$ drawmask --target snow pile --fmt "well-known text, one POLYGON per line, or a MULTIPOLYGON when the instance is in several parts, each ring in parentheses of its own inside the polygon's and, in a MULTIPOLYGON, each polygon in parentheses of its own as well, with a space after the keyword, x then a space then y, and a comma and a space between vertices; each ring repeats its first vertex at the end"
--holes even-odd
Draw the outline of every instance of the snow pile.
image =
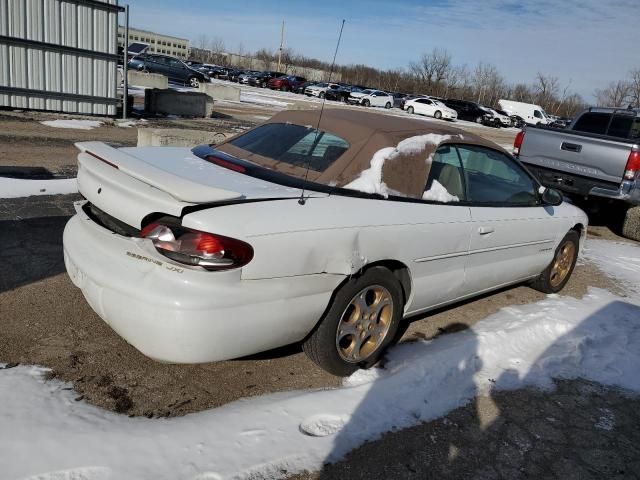
POLYGON ((12 198, 25 197, 37 195, 69 194, 78 192, 77 182, 75 178, 67 179, 39 180, 30 180, 0 177, 0 198, 12 198))
POLYGON ((449 193, 444 186, 441 185, 437 180, 433 180, 431 188, 423 193, 422 199, 446 203, 453 202, 459 202, 459 198, 456 196, 449 193))
POLYGON ((57 120, 45 121, 41 121, 40 123, 47 126, 57 128, 63 128, 85 130, 90 130, 94 128, 100 127, 103 123, 101 121, 85 120, 79 120, 71 119, 65 120, 59 119, 57 120))
POLYGON ((624 282, 626 288, 640 295, 640 260, 639 249, 637 245, 627 242, 617 242, 605 240, 589 239, 583 252, 583 259, 595 264, 600 269, 610 276, 624 282))
MULTIPOLYGON (((452 137, 449 135, 432 134, 410 137, 399 142, 396 147, 386 147, 379 150, 372 157, 369 168, 361 172, 359 177, 344 186, 346 188, 372 194, 380 194, 386 198, 391 193, 382 178, 382 170, 386 161, 391 161, 402 155, 414 155, 424 150, 429 145, 437 146, 444 141, 452 137)), ((431 163, 431 155, 424 160, 431 163)))
POLYGON ((241 93, 241 102, 262 105, 282 107, 288 107, 291 103, 276 100, 271 97, 262 94, 256 93, 250 93, 243 90, 241 93))
MULTIPOLYGON (((529 385, 551 387, 553 378, 583 378, 640 392, 640 294, 629 292, 630 297, 619 297, 601 289, 593 289, 582 299, 552 295, 534 304, 505 308, 470 329, 441 336, 431 341, 406 343, 391 350, 385 368, 356 372, 340 389, 282 393, 240 401, 212 410, 172 419, 126 418, 73 399, 75 395, 58 381, 43 381, 40 368, 23 366, 0 371, 0 461, 5 479, 37 478, 44 480, 79 478, 97 480, 124 478, 185 479, 274 478, 303 469, 319 469, 325 461, 335 460, 353 448, 388 431, 436 418, 476 397, 477 393, 493 387, 513 389, 529 385)), ((616 275, 618 258, 609 254, 621 247, 611 242, 589 244, 589 258, 616 275)), ((636 262, 624 273, 624 279, 640 285, 640 265, 636 262)), ((625 254, 640 258, 640 247, 624 244, 625 254)), ((606 418, 601 423, 605 428, 615 420, 606 418)))

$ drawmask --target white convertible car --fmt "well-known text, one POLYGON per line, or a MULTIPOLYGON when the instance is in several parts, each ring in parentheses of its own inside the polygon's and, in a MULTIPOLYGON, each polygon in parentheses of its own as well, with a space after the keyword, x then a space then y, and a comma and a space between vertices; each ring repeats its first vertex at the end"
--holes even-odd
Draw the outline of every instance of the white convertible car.
POLYGON ((166 362, 208 362, 243 356, 299 341, 314 362, 337 376, 373 365, 393 341, 404 318, 504 286, 525 282, 545 292, 561 291, 571 274, 588 225, 584 212, 565 202, 557 191, 543 188, 521 164, 496 145, 448 126, 348 109, 327 109, 318 123, 318 111, 289 111, 276 114, 270 121, 217 145, 193 148, 114 148, 99 142, 80 143, 78 186, 86 200, 76 203, 77 214, 68 222, 63 236, 66 269, 93 309, 118 333, 147 356, 166 362))

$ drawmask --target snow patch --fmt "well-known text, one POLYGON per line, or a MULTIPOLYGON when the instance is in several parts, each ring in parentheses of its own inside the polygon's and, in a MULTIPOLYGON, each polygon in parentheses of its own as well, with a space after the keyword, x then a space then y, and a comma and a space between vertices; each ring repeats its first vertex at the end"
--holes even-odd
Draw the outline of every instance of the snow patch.
POLYGON ((300 430, 307 435, 318 437, 323 437, 335 434, 343 428, 349 421, 349 416, 345 415, 317 414, 305 419, 300 425, 300 430))
POLYGON ((459 198, 456 196, 449 193, 444 186, 441 185, 437 180, 433 180, 432 185, 430 189, 424 192, 422 197, 424 200, 428 200, 446 203, 453 202, 459 202, 459 198))
POLYGON ((102 126, 102 121, 84 120, 80 120, 70 119, 66 120, 58 119, 59 120, 41 121, 40 123, 47 126, 55 128, 65 128, 70 129, 89 130, 102 126))
POLYGON ((67 179, 41 180, 33 180, 17 179, 4 177, 0 177, 0 198, 10 198, 27 197, 37 195, 71 194, 78 192, 77 182, 75 178, 67 179))
MULTIPOLYGON (((382 170, 386 161, 391 161, 402 155, 413 155, 419 153, 425 149, 427 145, 438 145, 442 142, 452 137, 448 135, 431 134, 410 137, 403 140, 395 147, 386 147, 379 150, 372 157, 369 168, 361 172, 359 177, 344 186, 344 188, 361 191, 365 193, 378 194, 386 198, 391 193, 382 178, 382 170)), ((430 163, 432 157, 430 156, 424 160, 430 163)))
MULTIPOLYGON (((318 470, 325 462, 337 460, 352 449, 387 432, 434 419, 472 400, 477 394, 494 388, 515 389, 526 386, 553 387, 552 378, 583 378, 587 380, 640 392, 640 293, 630 289, 627 297, 621 297, 594 287, 581 299, 554 295, 534 304, 507 307, 464 331, 439 336, 432 340, 402 344, 388 352, 385 368, 359 372, 346 380, 343 387, 331 390, 289 392, 242 400, 215 409, 170 419, 127 418, 77 400, 66 384, 55 380, 45 381, 39 367, 20 366, 0 370, 0 462, 3 478, 20 480, 30 476, 47 480, 81 478, 83 468, 97 468, 97 479, 85 474, 86 480, 100 480, 101 472, 110 472, 111 478, 151 478, 155 480, 243 478, 279 478, 285 468, 289 474, 305 469, 318 470), (77 468, 79 476, 53 476, 77 468)), ((614 277, 620 272, 614 251, 631 258, 640 258, 640 246, 603 241, 588 243, 589 258, 614 277)), ((640 285, 640 266, 621 273, 631 286, 640 285)), ((606 429, 614 420, 603 411, 598 423, 606 429)))

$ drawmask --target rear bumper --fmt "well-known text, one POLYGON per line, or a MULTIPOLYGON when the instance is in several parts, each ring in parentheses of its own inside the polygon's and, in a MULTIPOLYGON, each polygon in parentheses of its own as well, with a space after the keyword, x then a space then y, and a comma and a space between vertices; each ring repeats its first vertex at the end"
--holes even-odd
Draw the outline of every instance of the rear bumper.
POLYGON ((241 280, 241 271, 211 272, 186 268, 158 254, 148 240, 121 236, 97 225, 82 210, 80 201, 76 206, 77 214, 66 225, 63 239, 65 265, 71 280, 79 288, 94 311, 122 337, 145 355, 157 360, 174 363, 196 363, 223 360, 256 353, 298 341, 305 337, 319 320, 330 300, 332 293, 343 277, 336 275, 321 274, 259 280, 241 280))
POLYGON ((592 188, 588 195, 597 196, 616 200, 620 200, 635 205, 640 205, 640 185, 637 179, 632 181, 624 180, 617 190, 611 190, 606 188, 596 187, 592 188))

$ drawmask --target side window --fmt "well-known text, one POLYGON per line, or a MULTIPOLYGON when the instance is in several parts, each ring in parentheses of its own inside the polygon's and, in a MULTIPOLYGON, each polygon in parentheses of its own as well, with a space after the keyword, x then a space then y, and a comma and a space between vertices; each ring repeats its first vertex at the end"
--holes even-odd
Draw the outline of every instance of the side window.
POLYGON ((532 206, 538 204, 536 195, 537 185, 531 177, 514 161, 509 157, 499 152, 490 149, 468 145, 458 145, 457 147, 464 171, 464 177, 467 188, 468 201, 480 204, 498 204, 516 206, 532 206))
POLYGON ((628 138, 632 129, 632 126, 635 120, 637 123, 637 119, 633 116, 629 115, 615 115, 612 120, 610 124, 608 129, 607 134, 608 135, 620 138, 628 138))
POLYGON ((422 199, 446 203, 452 203, 466 200, 462 166, 455 147, 448 145, 442 145, 436 151, 431 158, 431 165, 422 199))
POLYGON ((543 118, 542 113, 538 110, 534 110, 534 117, 542 119, 543 118))
POLYGON ((606 132, 612 115, 608 113, 588 112, 579 117, 572 129, 578 131, 604 135, 606 132))

